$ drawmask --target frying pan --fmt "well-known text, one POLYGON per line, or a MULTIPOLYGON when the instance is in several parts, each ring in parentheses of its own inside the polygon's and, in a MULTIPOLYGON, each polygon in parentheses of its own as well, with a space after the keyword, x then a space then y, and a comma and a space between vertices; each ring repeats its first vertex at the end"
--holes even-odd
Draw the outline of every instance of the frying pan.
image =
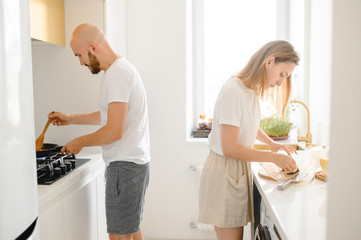
POLYGON ((41 151, 36 151, 36 157, 38 158, 51 156, 57 154, 55 153, 59 153, 63 146, 60 146, 56 144, 48 143, 44 143, 42 146, 41 151))

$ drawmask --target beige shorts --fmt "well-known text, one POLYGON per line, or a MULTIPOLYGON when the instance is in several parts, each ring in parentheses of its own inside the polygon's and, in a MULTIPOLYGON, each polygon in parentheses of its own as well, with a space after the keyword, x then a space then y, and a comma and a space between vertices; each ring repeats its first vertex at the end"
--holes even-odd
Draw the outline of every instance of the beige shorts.
POLYGON ((210 224, 218 227, 227 228, 246 226, 248 222, 254 222, 253 211, 252 176, 250 163, 222 156, 210 150, 210 153, 203 167, 200 184, 199 207, 200 211, 199 216, 199 222, 206 224, 210 224))

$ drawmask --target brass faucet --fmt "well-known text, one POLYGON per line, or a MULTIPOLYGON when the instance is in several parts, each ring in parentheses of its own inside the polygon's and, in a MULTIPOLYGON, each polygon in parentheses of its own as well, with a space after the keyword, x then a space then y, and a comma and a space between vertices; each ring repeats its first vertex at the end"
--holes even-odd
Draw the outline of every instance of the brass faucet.
MULTIPOLYGON (((299 136, 299 133, 298 135, 298 141, 302 141, 306 142, 306 147, 312 147, 312 135, 310 131, 310 113, 309 109, 306 104, 298 100, 291 100, 290 103, 298 103, 304 106, 307 112, 307 117, 308 121, 307 128, 308 128, 306 136, 299 136)), ((299 132, 299 130, 297 131, 299 132)))

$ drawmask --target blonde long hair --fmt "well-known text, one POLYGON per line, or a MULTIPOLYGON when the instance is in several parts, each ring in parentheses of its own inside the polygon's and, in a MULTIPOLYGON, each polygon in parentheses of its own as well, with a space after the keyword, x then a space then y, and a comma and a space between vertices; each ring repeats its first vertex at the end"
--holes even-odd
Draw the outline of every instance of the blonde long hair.
POLYGON ((266 79, 266 62, 269 57, 275 57, 275 63, 288 62, 292 62, 298 65, 299 57, 297 53, 289 42, 281 40, 276 40, 267 43, 258 50, 250 59, 245 67, 233 76, 238 78, 243 82, 245 86, 255 91, 256 94, 262 99, 270 97, 273 101, 275 105, 277 113, 284 118, 285 116, 285 110, 290 100, 292 86, 291 75, 287 77, 285 81, 283 81, 282 85, 268 90, 266 79))

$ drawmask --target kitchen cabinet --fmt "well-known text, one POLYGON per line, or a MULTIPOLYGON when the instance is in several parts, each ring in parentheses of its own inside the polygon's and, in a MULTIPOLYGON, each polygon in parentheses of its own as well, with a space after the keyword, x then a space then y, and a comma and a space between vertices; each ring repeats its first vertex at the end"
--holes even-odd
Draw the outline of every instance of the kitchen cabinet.
POLYGON ((91 158, 92 160, 81 166, 72 173, 51 185, 39 185, 38 190, 40 239, 69 240, 87 239, 88 240, 100 240, 107 239, 105 212, 105 203, 104 164, 100 154, 83 155, 76 158, 91 158))
POLYGON ((29 9, 30 7, 30 34, 32 39, 34 39, 59 45, 65 46, 65 35, 64 2, 61 0, 30 0, 29 9))
POLYGON ((98 238, 99 240, 106 239, 108 239, 108 236, 106 224, 106 220, 105 201, 105 185, 104 170, 102 169, 97 169, 95 173, 96 177, 96 185, 97 193, 96 191, 97 197, 97 218, 98 238))
POLYGON ((80 239, 97 240, 97 228, 95 228, 97 219, 96 188, 96 182, 97 181, 93 180, 74 193, 70 193, 64 200, 62 203, 63 208, 64 230, 65 240, 76 240, 80 239))
POLYGON ((64 230, 62 226, 63 226, 63 214, 62 207, 60 201, 60 196, 59 196, 50 201, 48 205, 48 206, 40 210, 39 219, 38 224, 39 222, 40 230, 40 239, 65 240, 64 239, 64 230))
POLYGON ((67 193, 66 191, 55 198, 60 201, 50 201, 47 208, 41 208, 39 217, 40 231, 40 239, 73 240, 83 239, 94 240, 98 239, 97 228, 93 227, 97 225, 97 212, 96 181, 92 180, 84 186, 79 189, 73 190, 67 193))

